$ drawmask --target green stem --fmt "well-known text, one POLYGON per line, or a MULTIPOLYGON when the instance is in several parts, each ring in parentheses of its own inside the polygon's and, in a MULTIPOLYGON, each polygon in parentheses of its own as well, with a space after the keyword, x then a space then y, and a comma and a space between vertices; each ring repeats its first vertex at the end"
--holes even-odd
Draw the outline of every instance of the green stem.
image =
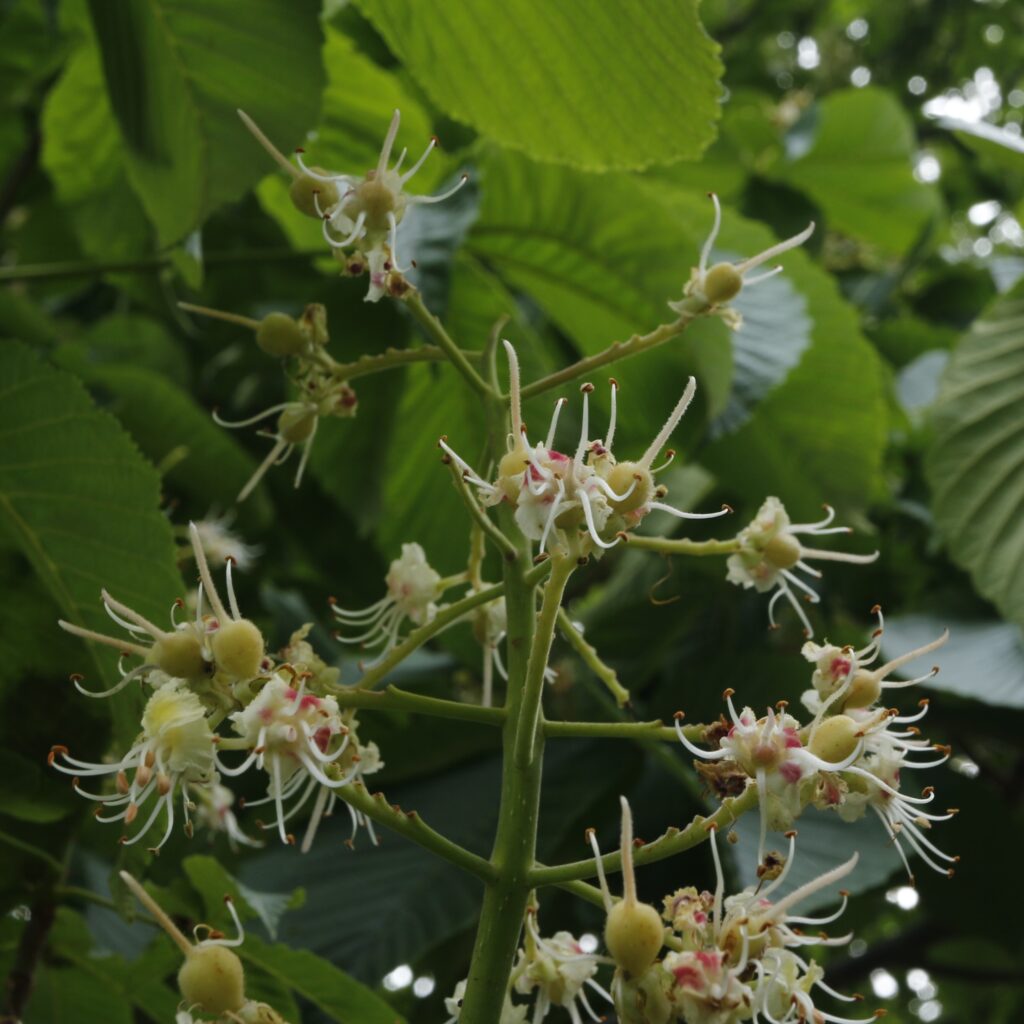
POLYGON ((563 635, 584 662, 605 685, 620 708, 630 703, 630 692, 620 682, 614 669, 604 663, 601 659, 595 647, 587 642, 583 634, 575 625, 565 609, 560 607, 558 614, 558 626, 563 635))
MULTIPOLYGON (((660 719, 647 722, 592 722, 544 721, 544 733, 549 738, 563 738, 574 737, 642 740, 654 740, 678 743, 678 737, 674 729, 666 726, 660 719)), ((687 726, 688 739, 690 730, 702 730, 703 726, 687 726)))
POLYGON ((500 727, 504 723, 505 715, 503 709, 484 707, 412 693, 390 685, 382 692, 341 685, 327 687, 342 708, 359 708, 406 711, 433 717, 472 722, 500 727))
POLYGON ((26 853, 40 860, 53 870, 55 874, 59 875, 64 871, 64 867, 59 860, 43 849, 4 831, 0 831, 0 842, 26 853))
POLYGON ((533 638, 520 706, 514 756, 517 765, 524 767, 532 763, 542 718, 542 701, 545 671, 548 663, 558 615, 567 583, 576 565, 575 559, 567 556, 554 556, 551 573, 544 590, 541 608, 533 638))
POLYGON ((579 360, 567 367, 537 380, 522 388, 521 397, 525 400, 579 378, 602 366, 633 356, 658 346, 682 333, 692 318, 688 318, 661 325, 646 335, 635 334, 626 341, 616 341, 603 351, 579 360))
POLYGON ((485 536, 492 541, 505 559, 513 562, 517 556, 517 550, 515 546, 485 513, 467 486, 463 473, 453 459, 449 459, 448 464, 456 488, 473 521, 477 524, 485 536))
POLYGON ((403 642, 399 644, 387 655, 371 667, 355 685, 356 689, 371 689, 408 656, 417 650, 429 639, 476 607, 498 599, 504 594, 504 584, 496 584, 483 590, 470 594, 456 602, 439 610, 431 621, 413 630, 403 642))
MULTIPOLYGON (((416 363, 437 362, 447 361, 449 357, 445 350, 432 344, 417 348, 407 349, 390 348, 379 354, 364 355, 350 363, 335 363, 329 367, 331 373, 340 380, 349 381, 361 377, 416 363)), ((479 358, 479 353, 464 351, 463 355, 468 359, 479 358)))
POLYGON ((397 805, 389 804, 383 793, 370 794, 361 782, 342 787, 335 791, 347 803, 370 819, 411 840, 451 863, 486 882, 491 882, 495 877, 495 870, 490 862, 448 839, 427 825, 415 811, 405 812, 397 805))
POLYGON ((443 349, 448 358, 469 384, 479 395, 487 397, 493 394, 491 387, 487 384, 470 363, 465 354, 456 344, 447 332, 440 320, 427 309, 418 290, 411 288, 402 299, 414 318, 430 339, 443 349))
MULTIPOLYGON (((515 563, 504 563, 507 620, 508 682, 503 739, 502 787, 497 829, 491 859, 496 878, 485 889, 464 1000, 460 1013, 460 1024, 494 1024, 500 1019, 531 887, 528 878, 536 857, 536 840, 542 772, 543 735, 538 736, 530 762, 521 764, 516 757, 528 670, 528 654, 535 646, 537 568, 552 567, 550 561, 531 569, 528 545, 524 542, 515 563)), ((498 508, 509 533, 514 529, 510 508, 498 508)), ((492 403, 492 414, 498 406, 492 403)))
POLYGON ((630 534, 628 538, 629 549, 651 550, 666 554, 689 555, 700 556, 727 555, 737 552, 740 548, 739 539, 696 541, 684 538, 676 539, 661 537, 638 536, 630 534))
MULTIPOLYGON (((713 824, 726 829, 742 814, 758 805, 757 785, 751 781, 742 795, 736 798, 726 798, 715 812, 708 817, 698 816, 684 829, 669 828, 660 838, 637 849, 634 854, 634 864, 638 866, 659 861, 694 847, 707 839, 709 826, 713 824)), ((568 882, 595 877, 597 873, 594 857, 552 867, 537 865, 528 877, 533 886, 558 885, 568 882)), ((621 857, 618 851, 601 857, 606 874, 621 871, 621 857)))

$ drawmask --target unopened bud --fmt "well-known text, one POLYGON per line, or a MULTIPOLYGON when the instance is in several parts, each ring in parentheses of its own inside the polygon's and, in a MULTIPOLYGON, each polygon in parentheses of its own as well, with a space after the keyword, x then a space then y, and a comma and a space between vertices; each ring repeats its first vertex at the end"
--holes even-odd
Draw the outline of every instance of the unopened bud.
POLYGON ((308 347, 308 340, 299 323, 293 318, 282 312, 271 312, 260 321, 256 331, 256 341, 261 350, 274 357, 285 357, 299 354, 308 347))
POLYGON ((810 752, 828 762, 839 762, 850 756, 856 748, 859 741, 860 725, 848 716, 840 714, 826 719, 817 727, 809 743, 810 752))
MULTIPOLYGON (((338 187, 332 182, 319 180, 307 174, 302 174, 294 178, 289 188, 289 196, 296 209, 310 217, 321 219, 325 213, 339 202, 338 187)), ((323 169, 315 166, 309 169, 318 174, 327 174, 323 169)))
POLYGON ((251 679, 259 675, 265 649, 263 637, 258 628, 248 619, 238 619, 223 624, 213 635, 211 643, 214 661, 218 669, 235 678, 246 680, 251 679))
POLYGON ((740 293, 743 283, 742 276, 731 263, 719 263, 708 270, 704 277, 703 286, 703 291, 706 298, 711 305, 718 305, 729 301, 740 293))

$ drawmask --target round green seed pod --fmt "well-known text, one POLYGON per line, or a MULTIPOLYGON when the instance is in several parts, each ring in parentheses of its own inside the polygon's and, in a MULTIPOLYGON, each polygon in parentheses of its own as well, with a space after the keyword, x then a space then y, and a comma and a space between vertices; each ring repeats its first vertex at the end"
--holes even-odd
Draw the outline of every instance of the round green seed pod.
POLYGON ((809 749, 811 753, 830 763, 840 762, 852 754, 860 740, 858 724, 849 716, 840 714, 826 719, 819 725, 809 743, 809 749))
POLYGON ((173 678, 195 679, 204 675, 207 667, 198 637, 190 630, 178 630, 155 641, 146 660, 173 678))
POLYGON ((284 357, 296 355, 304 351, 308 346, 308 339, 298 323, 285 313, 273 312, 262 318, 256 331, 256 343, 267 354, 276 357, 284 357))
POLYGON ((291 444, 297 444, 308 439, 312 433, 317 420, 317 410, 301 404, 297 404, 284 409, 278 419, 277 426, 280 437, 291 444))
POLYGON ((859 669, 854 675, 843 704, 843 708, 867 708, 874 704, 881 695, 880 679, 874 674, 864 669, 859 669))
MULTIPOLYGON (((337 186, 333 183, 316 179, 305 173, 294 178, 289 188, 289 196, 295 208, 307 216, 319 219, 338 202, 340 197, 337 186)), ((310 169, 317 173, 324 173, 321 168, 315 167, 310 169)))
POLYGON ((798 541, 787 533, 779 533, 768 541, 763 550, 764 560, 777 569, 792 569, 800 559, 803 552, 798 541))
POLYGON ((212 637, 211 645, 215 666, 231 677, 245 680, 255 678, 259 673, 265 650, 264 640, 258 628, 248 619, 238 619, 222 624, 212 637))
POLYGON ((742 289, 742 276, 731 263, 720 263, 710 268, 704 276, 703 293, 711 305, 716 305, 727 302, 736 297, 742 289))
POLYGON ((632 461, 625 461, 615 464, 607 478, 608 485, 616 494, 627 494, 622 500, 608 499, 615 513, 624 514, 635 511, 652 499, 655 487, 653 477, 649 471, 632 461))
POLYGON ((654 907, 641 903, 630 903, 624 900, 612 906, 607 917, 604 936, 606 945, 617 965, 631 977, 636 977, 644 973, 654 962, 663 945, 664 935, 664 923, 654 907))
POLYGON ((245 1002, 244 987, 244 970, 240 959, 232 950, 220 945, 196 946, 187 956, 178 974, 178 986, 184 1002, 190 1006, 197 1006, 206 1014, 218 1016, 239 1010, 245 1002))

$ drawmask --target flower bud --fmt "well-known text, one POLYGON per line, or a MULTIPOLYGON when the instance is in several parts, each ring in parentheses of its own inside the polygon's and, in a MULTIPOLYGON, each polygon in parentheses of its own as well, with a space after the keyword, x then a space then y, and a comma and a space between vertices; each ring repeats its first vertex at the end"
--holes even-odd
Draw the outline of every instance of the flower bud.
POLYGON ((171 677, 185 679, 195 679, 204 675, 207 667, 202 651, 200 641, 194 632, 186 629, 166 634, 155 641, 149 651, 146 661, 171 677))
POLYGON ((619 967, 629 975, 635 977, 644 973, 654 962, 663 945, 664 926, 656 909, 648 904, 623 900, 612 907, 607 916, 604 935, 606 946, 619 967))
MULTIPOLYGON (((326 211, 337 204, 340 198, 337 185, 330 181, 317 179, 308 174, 301 174, 294 178, 289 188, 289 195, 294 206, 302 213, 310 217, 321 219, 326 211)), ((328 173, 321 168, 313 166, 310 170, 325 177, 328 173)))
POLYGON ((284 441, 290 444, 298 444, 308 439, 313 432, 317 417, 317 412, 316 408, 297 403, 288 407, 280 414, 277 424, 279 437, 284 441))
POLYGON ((612 467, 607 477, 607 483, 613 492, 627 495, 621 500, 609 499, 613 511, 619 514, 627 514, 640 508, 649 502, 654 494, 655 484, 650 470, 633 461, 623 461, 612 467))
POLYGON ((258 675, 265 651, 264 641, 259 629, 248 619, 237 619, 225 623, 213 634, 211 645, 215 663, 220 670, 237 679, 252 679, 258 675))
POLYGON ((284 357, 296 355, 308 348, 308 340, 299 323, 285 313, 273 312, 261 319, 256 331, 256 343, 267 354, 276 357, 284 357))
POLYGON ((854 675, 843 703, 844 708, 867 708, 874 704, 879 698, 881 694, 881 681, 877 674, 863 669, 858 669, 854 675))
POLYGON ((178 974, 178 986, 184 1002, 188 1005, 199 1007, 205 1014, 218 1015, 238 1011, 245 1001, 244 988, 244 970, 239 957, 231 950, 221 945, 200 945, 190 950, 178 974))
POLYGON ((743 283, 742 277, 733 264, 729 263, 720 263, 711 267, 706 273, 703 283, 703 292, 708 301, 712 306, 727 302, 734 298, 741 291, 743 283))
POLYGON ((852 754, 860 740, 860 726, 850 716, 839 714, 826 719, 817 727, 808 745, 810 752, 825 761, 833 763, 843 761, 852 754))

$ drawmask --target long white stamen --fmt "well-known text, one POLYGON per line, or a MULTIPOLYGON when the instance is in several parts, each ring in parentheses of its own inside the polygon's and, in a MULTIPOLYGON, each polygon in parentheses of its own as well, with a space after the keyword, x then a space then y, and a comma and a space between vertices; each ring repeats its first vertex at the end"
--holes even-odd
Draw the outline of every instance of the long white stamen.
POLYGON ((607 882, 601 855, 594 830, 591 829, 587 831, 587 838, 593 850, 595 859, 595 865, 604 902, 606 912, 612 908, 613 902, 607 882))
POLYGON ((604 549, 609 549, 617 545, 623 539, 617 535, 614 540, 610 542, 606 542, 601 539, 597 531, 589 498, 585 490, 580 489, 578 493, 586 522, 591 539, 600 547, 604 549))
POLYGON ((382 176, 387 169, 395 139, 399 128, 400 120, 400 110, 396 109, 391 120, 381 151, 377 165, 376 172, 378 179, 382 176))
POLYGON ((761 283, 777 275, 782 272, 784 268, 780 264, 770 270, 764 272, 750 277, 743 278, 743 287, 746 289, 761 283))
POLYGON ((859 853, 855 852, 847 861, 801 886, 778 901, 773 908, 776 915, 784 914, 791 907, 801 902, 809 896, 829 886, 850 874, 856 866, 859 858, 859 853))
POLYGON ((880 550, 868 555, 860 555, 831 551, 805 548, 801 547, 801 558, 851 563, 849 564, 871 564, 879 558, 880 550))
POLYGON ((293 178, 298 177, 299 173, 286 157, 271 143, 269 139, 256 124, 250 116, 241 109, 235 111, 255 139, 274 161, 293 178))
POLYGON ((750 258, 735 265, 736 271, 742 275, 748 271, 766 262, 783 253, 800 245, 810 237, 816 227, 813 221, 804 230, 788 239, 774 245, 750 258))
POLYGON ((551 450, 553 446, 558 420, 563 406, 567 404, 567 399, 561 398, 556 401, 548 433, 545 442, 545 449, 551 450))
POLYGON ((148 655, 149 649, 142 645, 121 639, 110 637, 63 620, 58 620, 58 625, 67 632, 82 638, 91 640, 119 650, 135 654, 144 657, 148 655))
POLYGON ((502 339, 502 343, 505 350, 509 366, 509 407, 512 430, 513 445, 517 448, 523 439, 523 428, 521 412, 521 377, 519 361, 515 349, 508 340, 502 339))
POLYGON ((713 907, 713 928, 716 941, 720 934, 721 926, 721 918, 724 895, 724 876, 717 844, 717 824, 709 829, 712 852, 716 876, 713 907))
POLYGON ((815 604, 820 603, 820 596, 797 576, 789 570, 781 570, 780 574, 799 589, 805 593, 810 601, 815 604))
POLYGON ((654 461, 692 402, 696 389, 696 379, 691 376, 683 393, 672 412, 638 463, 641 468, 649 470, 654 461))
POLYGON ((701 250, 698 267, 700 274, 703 276, 707 269, 711 251, 719 233, 721 222, 721 207, 717 196, 714 192, 707 194, 713 203, 714 211, 714 216, 712 228, 701 250))
MULTIPOLYGON (((400 182, 403 185, 413 177, 423 165, 437 144, 438 140, 434 137, 432 137, 423 154, 411 168, 401 175, 400 182)), ((401 162, 400 160, 394 169, 397 170, 401 162)))
POLYGON ((167 632, 161 629, 137 612, 112 597, 104 588, 101 592, 101 598, 108 611, 116 612, 135 623, 137 628, 144 630, 156 639, 167 637, 167 632))
POLYGON ((684 512, 674 507, 664 503, 655 501, 647 502, 647 507, 652 510, 656 510, 666 512, 676 517, 683 519, 701 520, 718 518, 728 514, 731 514, 733 510, 729 507, 725 506, 719 511, 711 513, 703 513, 703 514, 684 512))
POLYGON ((410 204, 423 205, 428 205, 441 202, 449 198, 460 190, 466 183, 469 179, 469 174, 463 174, 458 182, 452 187, 443 193, 433 196, 426 196, 418 195, 408 196, 407 200, 410 204))
POLYGON ((604 443, 606 448, 611 450, 613 445, 617 418, 617 399, 618 383, 613 377, 610 381, 611 388, 610 397, 610 411, 609 424, 606 437, 604 443))
MULTIPOLYGON (((282 452, 289 453, 293 446, 284 439, 278 439, 265 458, 239 493, 238 502, 245 501, 265 475, 272 465, 276 464, 282 452)), ((215 611, 219 601, 214 591, 210 596, 210 601, 215 611)))
POLYGON ((324 813, 325 807, 331 791, 324 787, 318 787, 317 798, 299 851, 306 854, 311 847, 324 813))
POLYGON ((582 464, 582 460, 589 442, 589 393, 593 390, 593 386, 589 384, 584 384, 581 388, 581 392, 583 396, 583 406, 580 439, 574 457, 574 463, 578 466, 582 464))
POLYGON ((559 478, 556 483, 557 491, 546 519, 540 540, 540 551, 546 550, 546 541, 557 517, 565 492, 564 482, 559 478))
POLYGON ((678 718, 675 722, 675 727, 678 737, 685 748, 693 754, 703 759, 714 760, 720 759, 729 756, 729 750, 722 748, 714 750, 703 750, 692 743, 686 736, 680 721, 678 718))
POLYGON ((241 428, 253 425, 270 416, 292 407, 296 403, 290 402, 282 402, 266 409, 256 415, 243 420, 229 421, 222 418, 215 410, 212 414, 215 423, 220 426, 231 429, 241 428))
POLYGON ((398 221, 393 211, 389 210, 386 216, 389 227, 389 237, 390 257, 392 269, 399 273, 405 273, 409 268, 400 266, 398 254, 397 241, 398 221))
POLYGON ((300 487, 303 477, 317 433, 319 424, 319 416, 315 416, 309 436, 302 444, 302 452, 297 469, 293 485, 296 490, 300 487))
POLYGON ((881 680, 891 672, 905 664, 933 651, 944 645, 949 640, 949 631, 945 629, 941 636, 935 640, 921 647, 906 653, 888 662, 875 670, 873 674, 881 680))
POLYGON ((365 211, 359 212, 359 214, 349 235, 340 240, 332 238, 327 230, 328 220, 324 220, 324 234, 327 241, 332 247, 340 249, 345 248, 350 245, 361 237, 366 219, 365 211))
POLYGON ((201 536, 195 522, 189 521, 189 532, 194 555, 201 579, 208 599, 215 613, 222 623, 230 619, 215 586, 211 575, 202 542, 201 536))

